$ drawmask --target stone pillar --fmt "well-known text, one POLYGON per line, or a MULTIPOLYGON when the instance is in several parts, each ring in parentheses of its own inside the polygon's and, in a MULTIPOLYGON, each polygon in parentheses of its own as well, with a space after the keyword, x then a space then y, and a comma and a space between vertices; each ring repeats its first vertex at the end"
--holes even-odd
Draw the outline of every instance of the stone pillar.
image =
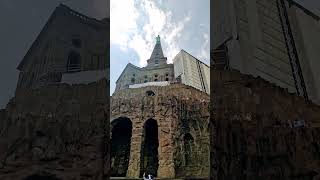
MULTIPOLYGON (((172 134, 170 126, 171 121, 166 119, 167 121, 161 121, 158 131, 159 139, 159 145, 158 150, 159 156, 159 164, 157 176, 163 178, 173 178, 175 177, 175 173, 173 155, 173 145, 172 134)), ((166 120, 165 119, 161 119, 164 120, 166 120)))
POLYGON ((130 158, 127 173, 127 177, 134 178, 138 178, 140 173, 140 164, 141 148, 143 129, 143 123, 138 119, 132 119, 133 126, 132 133, 130 151, 130 158))

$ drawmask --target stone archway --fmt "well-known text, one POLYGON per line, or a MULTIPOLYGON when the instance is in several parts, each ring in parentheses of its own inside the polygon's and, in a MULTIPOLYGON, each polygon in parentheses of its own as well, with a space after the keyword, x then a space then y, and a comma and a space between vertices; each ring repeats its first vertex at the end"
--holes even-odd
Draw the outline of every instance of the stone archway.
POLYGON ((159 164, 158 159, 159 161, 158 152, 159 143, 158 134, 158 128, 157 121, 153 119, 148 119, 144 125, 143 141, 141 145, 141 150, 140 171, 140 176, 141 178, 144 172, 151 174, 156 177, 157 175, 158 168, 159 164))
POLYGON ((191 134, 190 133, 186 133, 188 134, 185 134, 184 139, 184 154, 185 162, 185 166, 189 166, 193 164, 194 163, 193 160, 193 156, 192 158, 194 151, 193 153, 194 149, 193 148, 194 144, 194 140, 191 134))
POLYGON ((129 163, 130 153, 130 148, 132 132, 132 123, 130 119, 125 117, 121 117, 116 119, 111 123, 112 128, 111 133, 112 131, 111 140, 111 176, 116 177, 125 177, 127 173, 129 163))

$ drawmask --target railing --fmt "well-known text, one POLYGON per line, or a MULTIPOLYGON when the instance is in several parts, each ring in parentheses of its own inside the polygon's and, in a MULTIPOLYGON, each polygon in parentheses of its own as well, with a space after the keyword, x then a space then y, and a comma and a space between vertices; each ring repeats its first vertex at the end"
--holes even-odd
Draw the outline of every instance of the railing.
POLYGON ((67 71, 68 72, 79 72, 81 70, 81 66, 78 64, 70 64, 69 66, 68 64, 67 71))

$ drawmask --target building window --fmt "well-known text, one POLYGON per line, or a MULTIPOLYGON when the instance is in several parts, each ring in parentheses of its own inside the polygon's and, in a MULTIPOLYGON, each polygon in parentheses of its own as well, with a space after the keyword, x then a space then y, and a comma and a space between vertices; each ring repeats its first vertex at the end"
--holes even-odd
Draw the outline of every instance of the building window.
POLYGON ((158 81, 158 79, 153 80, 156 81, 158 81))
POLYGON ((81 67, 81 58, 80 54, 74 51, 71 51, 68 56, 67 71, 68 72, 75 72, 80 71, 81 67))
POLYGON ((194 140, 191 134, 190 133, 186 133, 188 134, 185 134, 184 138, 184 142, 185 158, 185 165, 191 165, 193 161, 192 155, 193 149, 194 140))
POLYGON ((156 74, 153 76, 158 77, 158 75, 156 74))
POLYGON ((169 74, 167 73, 164 75, 169 76, 169 74))
POLYGON ((164 80, 169 81, 169 78, 167 78, 164 80))
POLYGON ((135 77, 135 74, 132 75, 135 77))
POLYGON ((144 77, 146 80, 148 78, 146 74, 144 77))
POLYGON ((72 39, 72 43, 74 47, 79 48, 81 47, 81 40, 76 38, 74 39, 72 39))
POLYGON ((153 91, 149 90, 150 91, 146 91, 146 95, 149 96, 154 96, 155 94, 153 91))
POLYGON ((132 78, 131 81, 131 83, 135 83, 135 78, 132 78))

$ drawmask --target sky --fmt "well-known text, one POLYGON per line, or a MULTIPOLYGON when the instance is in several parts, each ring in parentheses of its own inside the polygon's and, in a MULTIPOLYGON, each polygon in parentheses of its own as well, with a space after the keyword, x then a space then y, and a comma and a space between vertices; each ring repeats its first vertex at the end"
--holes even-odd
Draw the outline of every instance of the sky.
POLYGON ((116 81, 125 67, 129 62, 137 66, 142 67, 147 64, 147 59, 149 59, 156 41, 155 39, 157 35, 160 35, 163 52, 168 59, 168 63, 172 63, 173 58, 182 48, 200 60, 208 64, 210 53, 209 49, 210 29, 210 0, 122 0, 110 0, 110 60, 110 84, 111 88, 110 93, 114 92, 116 81))
POLYGON ((108 10, 109 0, 0 0, 0 45, 0 109, 4 108, 9 100, 9 99, 13 97, 17 82, 19 72, 16 68, 49 18, 55 7, 62 3, 79 12, 88 16, 100 19, 107 17, 109 13, 108 10))

